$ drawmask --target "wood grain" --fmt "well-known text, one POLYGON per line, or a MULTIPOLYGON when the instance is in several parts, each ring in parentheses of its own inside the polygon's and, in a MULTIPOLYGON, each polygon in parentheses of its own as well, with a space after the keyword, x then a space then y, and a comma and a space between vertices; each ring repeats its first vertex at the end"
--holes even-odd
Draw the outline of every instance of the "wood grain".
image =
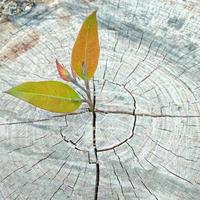
MULTIPOLYGON (((96 99, 96 141, 97 149, 109 148, 127 139, 122 145, 107 151, 98 152, 98 157, 100 168, 100 181, 98 199, 105 200, 115 199, 126 200, 140 199, 151 200, 200 200, 200 163, 199 159, 200 151, 200 78, 199 71, 200 57, 199 44, 200 19, 199 14, 200 5, 198 1, 132 0, 101 0, 93 1, 73 0, 59 1, 36 1, 30 12, 20 15, 9 15, 0 25, 0 90, 4 91, 25 81, 59 80, 55 66, 56 58, 66 66, 70 67, 71 51, 79 29, 85 17, 94 9, 98 9, 97 15, 99 22, 100 43, 101 51, 99 66, 95 75, 96 99)), ((96 174, 94 164, 89 164, 88 154, 91 162, 95 160, 92 142, 92 113, 88 112, 84 105, 76 114, 65 116, 59 116, 34 108, 1 92, 0 97, 0 199, 58 200, 71 199, 93 200, 96 174)))

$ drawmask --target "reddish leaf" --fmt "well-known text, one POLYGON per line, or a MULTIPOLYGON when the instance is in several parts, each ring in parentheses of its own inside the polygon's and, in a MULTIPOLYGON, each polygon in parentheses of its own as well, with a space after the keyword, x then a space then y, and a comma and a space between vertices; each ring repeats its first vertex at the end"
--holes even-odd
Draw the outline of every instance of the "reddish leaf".
POLYGON ((66 81, 69 81, 70 79, 69 73, 65 67, 57 61, 57 58, 56 61, 56 66, 59 74, 62 79, 66 81))

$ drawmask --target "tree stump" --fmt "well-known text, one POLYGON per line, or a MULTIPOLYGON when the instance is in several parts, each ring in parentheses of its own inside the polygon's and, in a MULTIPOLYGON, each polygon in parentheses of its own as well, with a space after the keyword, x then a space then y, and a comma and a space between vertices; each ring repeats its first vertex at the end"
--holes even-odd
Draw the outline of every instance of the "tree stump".
POLYGON ((0 199, 11 200, 25 199, 35 200, 94 199, 96 173, 92 143, 92 115, 85 106, 75 113, 67 115, 57 115, 36 108, 26 103, 7 95, 2 92, 23 82, 45 80, 59 80, 56 70, 55 63, 56 58, 66 66, 70 66, 72 48, 79 29, 86 16, 95 9, 98 9, 99 30, 101 51, 99 65, 94 78, 94 83, 96 90, 96 137, 100 169, 100 177, 98 199, 105 200, 113 199, 128 200, 138 199, 155 200, 200 200, 200 164, 199 160, 200 150, 200 68, 199 37, 200 5, 198 1, 153 0, 99 0, 95 1, 83 0, 69 0, 37 1, 20 1, 13 6, 9 1, 5 1, 1 9, 0 80, 1 99, 0 104, 0 153, 1 157, 0 170, 0 199))

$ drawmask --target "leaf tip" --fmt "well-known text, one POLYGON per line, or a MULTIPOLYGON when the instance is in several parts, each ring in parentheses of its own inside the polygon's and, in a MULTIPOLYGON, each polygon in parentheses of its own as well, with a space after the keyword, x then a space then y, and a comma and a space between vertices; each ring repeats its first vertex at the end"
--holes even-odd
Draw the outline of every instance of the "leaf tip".
POLYGON ((96 20, 96 18, 97 10, 94 10, 88 17, 96 20))
POLYGON ((5 91, 2 91, 2 93, 8 94, 12 94, 13 88, 11 88, 5 91))
POLYGON ((2 93, 9 94, 9 90, 5 91, 2 91, 2 93))
POLYGON ((97 9, 93 11, 92 14, 92 15, 96 15, 97 11, 97 9))
POLYGON ((14 88, 10 88, 10 89, 2 92, 2 93, 7 94, 13 96, 17 96, 17 90, 15 88, 14 86, 14 88))

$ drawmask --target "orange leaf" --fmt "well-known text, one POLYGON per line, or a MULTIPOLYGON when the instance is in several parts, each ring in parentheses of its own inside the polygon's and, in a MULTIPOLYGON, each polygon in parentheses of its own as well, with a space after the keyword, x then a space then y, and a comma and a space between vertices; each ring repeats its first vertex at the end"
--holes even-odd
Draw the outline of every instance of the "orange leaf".
POLYGON ((77 38, 74 45, 72 53, 72 67, 77 75, 81 78, 84 79, 84 75, 82 70, 82 66, 84 65, 87 78, 89 80, 92 78, 96 70, 98 62, 99 56, 100 46, 99 48, 98 29, 96 14, 96 10, 87 17, 82 26, 80 30, 77 38))
POLYGON ((62 79, 66 81, 69 81, 69 71, 68 73, 67 69, 65 69, 63 65, 60 64, 57 60, 56 58, 56 66, 59 74, 62 79))

